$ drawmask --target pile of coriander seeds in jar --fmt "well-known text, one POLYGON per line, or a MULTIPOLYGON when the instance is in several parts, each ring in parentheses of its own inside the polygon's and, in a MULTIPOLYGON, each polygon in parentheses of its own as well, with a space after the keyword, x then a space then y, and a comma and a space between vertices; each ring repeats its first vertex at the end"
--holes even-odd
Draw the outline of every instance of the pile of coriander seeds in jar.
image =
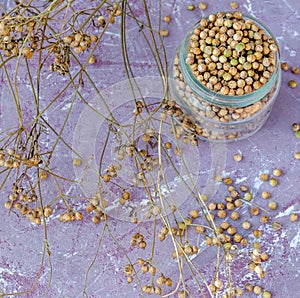
POLYGON ((177 109, 181 109, 184 113, 177 113, 176 118, 187 130, 195 133, 200 139, 221 142, 245 138, 250 136, 260 129, 268 118, 280 88, 281 80, 281 73, 279 49, 274 37, 268 28, 259 21, 249 16, 244 15, 239 11, 233 12, 220 12, 216 14, 211 14, 206 18, 200 20, 186 36, 174 57, 172 65, 170 82, 172 95, 175 101, 177 109))

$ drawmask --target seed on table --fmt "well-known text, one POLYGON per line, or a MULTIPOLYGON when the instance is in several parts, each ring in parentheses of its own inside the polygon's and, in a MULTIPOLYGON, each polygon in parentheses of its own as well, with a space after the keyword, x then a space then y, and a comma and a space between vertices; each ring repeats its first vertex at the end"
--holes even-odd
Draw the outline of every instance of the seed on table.
POLYGON ((251 223, 248 221, 244 221, 242 224, 242 228, 246 230, 247 230, 251 228, 251 223))
POLYGON ((278 184, 278 182, 276 178, 272 177, 269 181, 269 184, 274 187, 278 184))
POLYGON ((73 161, 73 165, 76 166, 80 166, 81 164, 81 160, 78 158, 74 158, 73 161))
POLYGON ((295 132, 299 130, 300 128, 299 124, 297 123, 293 123, 292 126, 292 130, 295 132))
POLYGON ((293 222, 294 222, 298 221, 299 217, 298 214, 294 213, 293 212, 290 216, 290 220, 293 222))
POLYGON ((272 296, 272 294, 268 291, 264 291, 262 294, 262 298, 271 298, 272 296))
POLYGON ((274 210, 278 209, 277 208, 277 203, 273 201, 270 201, 268 204, 269 209, 274 210))
POLYGON ((169 33, 169 31, 165 29, 161 29, 159 32, 160 36, 164 37, 168 37, 169 33))
POLYGON ((261 195, 263 199, 269 199, 270 197, 270 193, 267 191, 263 191, 261 195))
POLYGON ((206 2, 201 2, 198 4, 198 8, 201 10, 205 10, 207 7, 207 6, 206 2))
POLYGON ((279 169, 277 168, 273 170, 273 175, 277 177, 281 176, 282 175, 282 171, 279 169))
POLYGON ((262 290, 262 287, 258 286, 254 286, 253 291, 256 295, 257 295, 261 294, 262 290))
POLYGON ((235 153, 233 157, 235 161, 240 162, 242 159, 242 155, 239 153, 235 153))
POLYGON ((262 215, 260 218, 260 222, 264 224, 269 222, 269 217, 265 215, 262 215))
POLYGON ((294 80, 290 80, 288 83, 288 85, 292 88, 296 88, 297 84, 298 83, 294 80))
POLYGON ((230 4, 231 9, 237 9, 238 8, 238 4, 234 1, 231 1, 230 4))
POLYGON ((268 181, 269 177, 270 176, 266 173, 262 173, 261 175, 260 173, 260 180, 264 181, 268 181))
POLYGON ((293 157, 294 155, 294 159, 299 160, 300 160, 300 151, 298 152, 294 152, 293 157))
POLYGON ((187 9, 191 11, 192 11, 196 8, 195 7, 193 4, 189 4, 191 5, 188 5, 187 9))
POLYGON ((258 215, 260 213, 259 209, 260 208, 254 207, 250 209, 250 213, 254 216, 258 215))
POLYGON ((295 134, 296 138, 300 138, 300 130, 296 131, 295 130, 295 134))
POLYGON ((295 67, 292 67, 291 72, 294 74, 299 74, 299 69, 296 65, 295 67))
POLYGON ((170 23, 171 21, 171 16, 170 15, 166 15, 165 17, 164 15, 163 21, 167 23, 170 23))
POLYGON ((281 223, 277 222, 273 222, 272 224, 272 228, 276 231, 277 231, 281 230, 282 226, 281 223))
POLYGON ((93 56, 91 56, 88 61, 89 64, 93 64, 97 62, 97 59, 93 56))
POLYGON ((288 62, 285 62, 281 63, 281 69, 285 71, 288 71, 289 70, 289 66, 288 62))

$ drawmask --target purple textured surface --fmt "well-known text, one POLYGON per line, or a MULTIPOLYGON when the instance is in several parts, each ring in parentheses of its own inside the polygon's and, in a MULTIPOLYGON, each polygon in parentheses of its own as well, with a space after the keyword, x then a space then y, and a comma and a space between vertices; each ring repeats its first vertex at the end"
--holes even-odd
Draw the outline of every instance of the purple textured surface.
MULTIPOLYGON (((261 226, 257 219, 250 219, 254 226, 263 230, 262 246, 270 255, 270 259, 265 263, 266 277, 261 280, 254 277, 238 260, 235 264, 234 279, 241 288, 247 282, 258 283, 271 291, 274 297, 299 297, 300 271, 300 262, 299 258, 300 242, 299 223, 290 223, 289 214, 293 212, 299 214, 300 196, 300 161, 293 159, 293 152, 300 151, 300 139, 296 139, 291 129, 291 123, 300 122, 300 102, 299 85, 294 89, 288 88, 288 81, 293 78, 299 78, 289 72, 283 74, 281 90, 270 117, 262 129, 250 139, 224 145, 199 144, 199 154, 200 164, 198 186, 216 197, 224 196, 225 188, 220 186, 214 192, 209 188, 210 182, 206 179, 218 171, 218 165, 239 184, 248 184, 256 197, 263 190, 272 189, 256 179, 262 171, 270 172, 276 167, 282 169, 283 175, 279 180, 279 185, 272 190, 272 197, 278 204, 278 210, 269 214, 272 220, 281 222, 284 229, 275 233, 270 225, 261 226), (241 163, 233 162, 232 155, 240 150, 244 157, 241 163), (215 151, 222 160, 213 165, 214 156, 210 156, 215 151), (203 152, 208 154, 207 160, 204 156, 203 152)), ((95 226, 90 220, 63 224, 58 221, 59 206, 49 221, 47 227, 53 272, 48 297, 82 297, 85 275, 94 258, 104 223, 95 226)), ((0 207, 0 288, 5 292, 25 291, 31 288, 39 272, 44 243, 44 226, 38 227, 0 207)), ((296 0, 272 1, 242 0, 238 2, 240 10, 259 19, 272 30, 280 46, 282 61, 288 61, 290 65, 300 66, 299 59, 300 41, 300 2, 296 0)), ((139 286, 135 281, 128 286, 122 267, 129 262, 121 249, 116 244, 107 231, 104 240, 100 245, 100 252, 89 272, 85 297, 142 297, 139 286)), ((197 1, 164 1, 160 6, 159 1, 150 0, 149 7, 154 29, 158 25, 160 8, 162 15, 171 15, 172 19, 171 24, 162 24, 170 33, 164 40, 169 62, 173 54, 175 47, 180 43, 187 30, 200 18, 212 12, 230 10, 229 1, 207 1, 207 9, 190 11, 186 9, 187 5, 197 1)), ((96 52, 97 63, 89 67, 88 72, 102 91, 126 79, 121 56, 119 25, 111 26, 96 52)), ((132 21, 128 21, 128 53, 132 60, 132 67, 136 77, 155 76, 159 75, 149 50, 138 29, 132 21)), ((5 75, 1 69, 0 131, 17 124, 15 108, 8 99, 10 94, 5 82, 5 75)), ((133 259, 138 251, 130 247, 130 240, 135 227, 126 221, 118 220, 115 215, 110 222, 111 232, 133 259)), ((50 165, 63 177, 67 172, 69 178, 77 178, 72 162, 72 153, 60 143, 50 165)), ((173 249, 171 241, 161 244, 157 242, 155 260, 163 271, 176 280, 178 268, 176 262, 168 257, 173 249)), ((58 101, 46 112, 48 121, 61 127, 70 106, 73 94, 70 90, 66 90, 63 101, 58 101)), ((51 74, 48 79, 44 77, 44 87, 41 92, 42 104, 46 105, 64 84, 64 79, 56 74, 51 74)), ((80 100, 76 99, 63 136, 68 143, 73 144, 74 129, 85 106, 80 100)), ((45 262, 41 269, 41 274, 36 287, 32 293, 22 295, 26 297, 42 297, 48 285, 50 266, 45 255, 45 262)), ((213 258, 214 250, 203 259, 200 253, 193 261, 208 274, 212 269, 208 261, 213 258)), ((78 186, 74 186, 65 182, 62 186, 64 192, 71 196, 85 197, 86 193, 78 186)), ((191 292, 191 297, 200 297, 197 287, 187 273, 187 285, 191 292)), ((30 96, 28 89, 26 76, 18 78, 23 97, 30 96)), ((48 202, 57 195, 57 191, 50 181, 47 186, 48 202)), ((150 222, 142 227, 146 239, 150 239, 154 231, 150 222)), ((31 119, 35 109, 29 105, 23 119, 31 119)), ((137 14, 142 14, 142 6, 139 0, 133 6, 137 14)), ((89 83, 81 90, 85 94, 89 94, 89 83)), ((2 190, 1 205, 5 202, 6 192, 2 190)), ((268 202, 258 199, 257 203, 265 207, 268 202)), ((151 248, 147 248, 141 255, 148 256, 151 248)), ((80 202, 74 200, 73 204, 75 208, 80 206, 80 202)), ((96 144, 104 144, 99 135, 96 144)), ((185 202, 184 209, 189 210, 189 203, 185 202)), ((252 297, 255 295, 245 293, 244 297, 252 297)), ((242 217, 246 219, 248 213, 242 213, 242 217)), ((196 239, 201 247, 201 241, 196 239)))

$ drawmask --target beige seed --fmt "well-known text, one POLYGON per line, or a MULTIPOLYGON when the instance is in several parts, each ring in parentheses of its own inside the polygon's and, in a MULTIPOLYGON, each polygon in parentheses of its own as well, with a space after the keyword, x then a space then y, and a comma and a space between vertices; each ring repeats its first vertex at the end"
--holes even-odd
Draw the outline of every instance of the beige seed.
POLYGON ((277 168, 278 169, 274 169, 273 171, 273 175, 277 177, 281 176, 282 175, 282 171, 281 170, 277 168))
POLYGON ((240 162, 242 159, 242 155, 239 153, 235 153, 233 158, 235 158, 233 159, 237 162, 240 162))
POLYGON ((269 184, 274 187, 278 184, 278 182, 276 178, 272 178, 269 180, 269 184))
POLYGON ((170 23, 171 21, 171 16, 170 15, 166 15, 165 17, 164 15, 163 21, 167 23, 170 23))
POLYGON ((298 152, 294 152, 293 157, 295 158, 293 159, 300 160, 300 151, 298 152))
POLYGON ((293 222, 294 222, 298 221, 299 217, 298 214, 294 213, 293 212, 290 216, 290 220, 293 222))
POLYGON ((207 7, 207 6, 206 2, 201 2, 198 4, 198 8, 201 10, 205 10, 207 7))
POLYGON ((169 33, 169 31, 165 29, 161 29, 159 33, 160 35, 160 36, 164 37, 168 37, 169 33))
POLYGON ((272 210, 276 210, 277 208, 277 203, 273 201, 270 201, 268 204, 269 209, 272 210))

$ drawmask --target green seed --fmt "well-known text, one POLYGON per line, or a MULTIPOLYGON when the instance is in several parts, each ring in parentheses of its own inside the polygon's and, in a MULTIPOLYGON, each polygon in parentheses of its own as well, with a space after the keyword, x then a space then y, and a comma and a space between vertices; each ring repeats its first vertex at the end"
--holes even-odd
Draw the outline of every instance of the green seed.
POLYGON ((229 49, 224 50, 224 53, 223 53, 226 58, 227 56, 227 58, 231 56, 232 55, 232 51, 229 49))
POLYGON ((246 192, 244 196, 244 200, 245 200, 249 202, 251 201, 253 197, 251 193, 250 192, 246 192))
POLYGON ((238 60, 236 59, 231 59, 230 63, 232 66, 236 66, 238 64, 238 60))
POLYGON ((236 43, 235 50, 239 52, 240 52, 244 50, 245 46, 243 43, 238 43, 237 45, 236 43))
POLYGON ((295 134, 296 138, 300 138, 300 130, 299 130, 295 132, 295 134))
POLYGON ((291 88, 296 88, 297 84, 295 80, 290 80, 288 84, 291 88))

